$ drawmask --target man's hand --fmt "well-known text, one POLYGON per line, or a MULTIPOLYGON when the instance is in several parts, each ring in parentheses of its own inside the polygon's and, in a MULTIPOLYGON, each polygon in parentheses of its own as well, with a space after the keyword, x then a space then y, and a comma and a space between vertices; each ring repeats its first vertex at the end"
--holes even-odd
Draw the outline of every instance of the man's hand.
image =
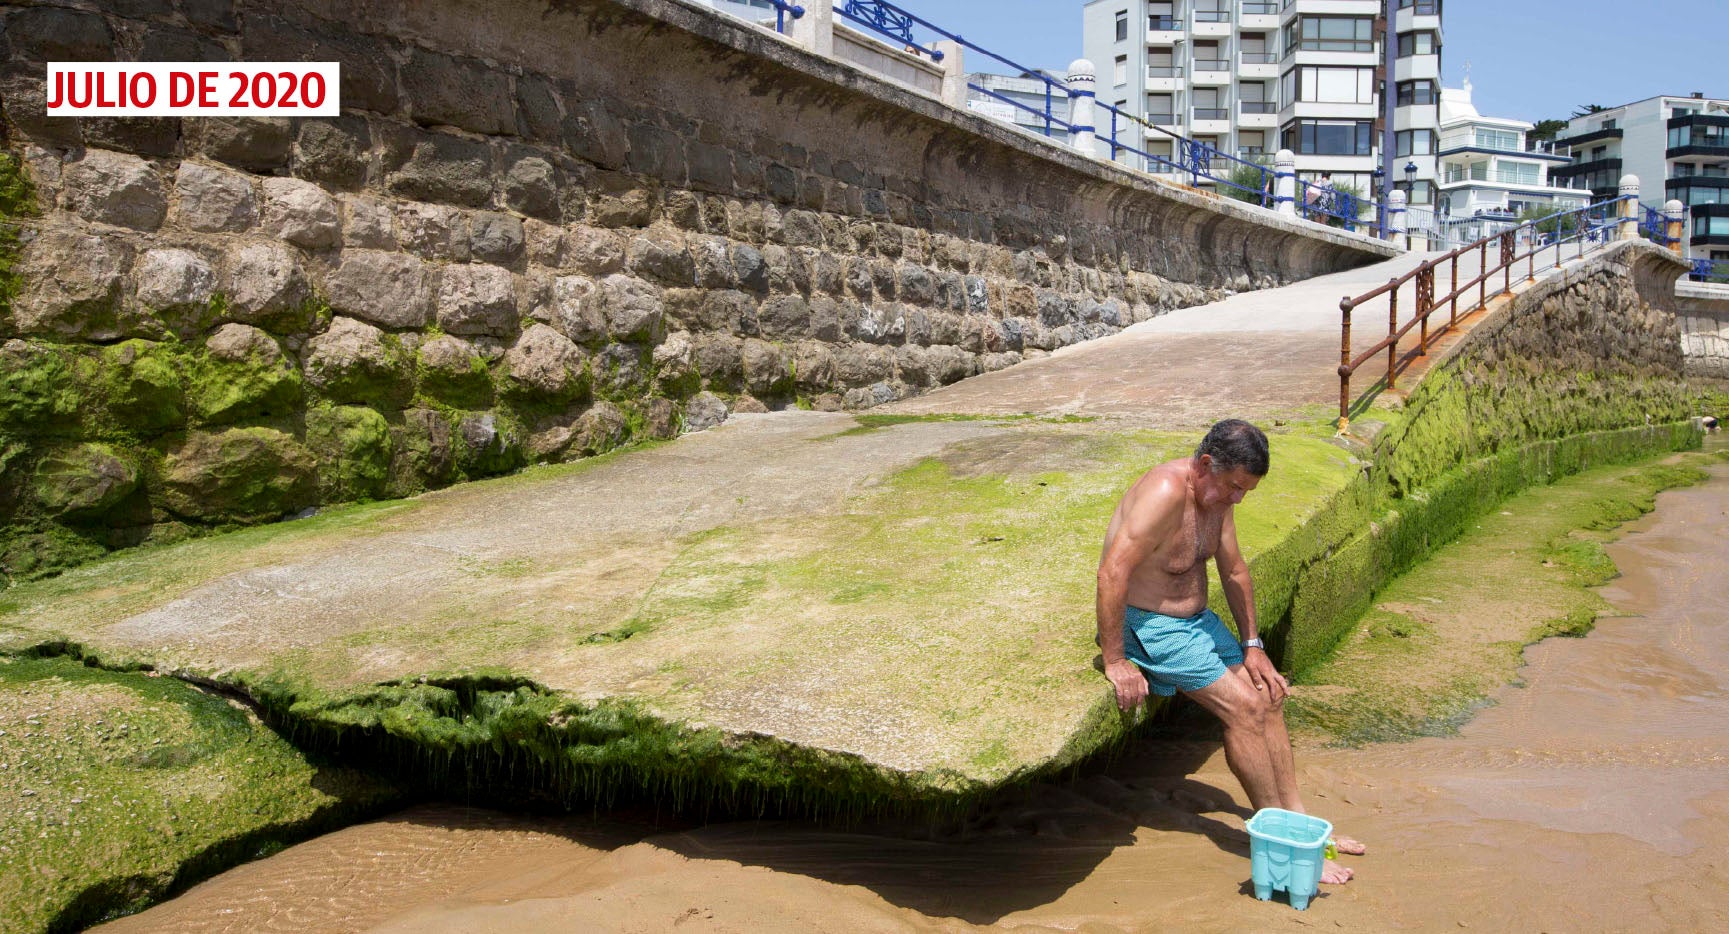
POLYGON ((1130 661, 1124 659, 1113 662, 1107 662, 1105 666, 1105 674, 1114 687, 1119 707, 1123 712, 1128 712, 1144 703, 1148 696, 1149 691, 1144 677, 1138 668, 1130 661))
POLYGON ((1244 650, 1244 667, 1257 690, 1268 692, 1268 699, 1276 704, 1282 702, 1289 692, 1288 682, 1276 669, 1264 650, 1257 647, 1251 647, 1244 650))

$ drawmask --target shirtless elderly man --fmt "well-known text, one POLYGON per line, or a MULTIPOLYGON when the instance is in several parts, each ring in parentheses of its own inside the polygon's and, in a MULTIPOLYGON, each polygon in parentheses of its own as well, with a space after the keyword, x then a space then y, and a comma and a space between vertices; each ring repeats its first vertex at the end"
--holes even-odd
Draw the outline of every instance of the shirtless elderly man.
MULTIPOLYGON (((1183 692, 1223 721, 1226 761, 1256 808, 1276 807, 1303 812, 1283 710, 1289 684, 1268 658, 1258 634, 1250 572, 1238 545, 1232 511, 1269 471, 1266 435, 1246 421, 1231 419, 1214 424, 1192 457, 1160 464, 1143 475, 1125 494, 1110 522, 1098 573, 1097 620, 1104 665, 1121 708, 1127 712, 1145 701, 1150 691, 1166 697, 1183 692), (1227 600, 1243 637, 1241 644, 1208 607, 1207 560, 1215 559, 1227 600)), ((1329 861, 1321 881, 1335 884, 1349 881, 1353 871, 1329 861)), ((1336 836, 1341 852, 1362 853, 1361 844, 1336 836)))

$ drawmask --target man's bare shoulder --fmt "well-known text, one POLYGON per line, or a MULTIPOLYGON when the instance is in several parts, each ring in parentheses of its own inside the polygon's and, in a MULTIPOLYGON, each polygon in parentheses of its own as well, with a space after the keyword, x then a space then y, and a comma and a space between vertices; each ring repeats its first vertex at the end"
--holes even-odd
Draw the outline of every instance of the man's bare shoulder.
POLYGON ((1175 514, 1180 516, 1182 504, 1188 494, 1188 465, 1186 459, 1159 464, 1147 471, 1130 489, 1125 505, 1129 520, 1137 525, 1152 525, 1175 514))

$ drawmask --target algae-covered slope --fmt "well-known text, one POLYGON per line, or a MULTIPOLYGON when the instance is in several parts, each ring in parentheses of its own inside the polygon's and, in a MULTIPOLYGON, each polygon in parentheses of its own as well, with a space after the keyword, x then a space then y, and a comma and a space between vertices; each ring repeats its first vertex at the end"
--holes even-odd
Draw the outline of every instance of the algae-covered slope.
POLYGON ((74 928, 151 903, 170 890, 298 839, 351 821, 394 799, 394 792, 377 779, 351 769, 317 765, 238 704, 170 678, 96 670, 67 659, 0 658, 0 798, 8 803, 0 811, 0 930, 15 932, 74 928))
POLYGON ((1321 738, 1351 743, 1401 739, 1452 732, 1496 689, 1515 678, 1527 644, 1555 635, 1583 636, 1610 605, 1592 589, 1617 575, 1602 545, 1618 536, 1620 525, 1653 509, 1657 492, 1705 480, 1707 467, 1729 460, 1729 450, 1711 454, 1690 453, 1628 466, 1599 467, 1511 497, 1475 521, 1462 536, 1386 586, 1332 654, 1305 674, 1289 708, 1294 728, 1321 738))
MULTIPOLYGON (((115 557, 0 596, 0 640, 11 649, 61 639, 106 662, 141 662, 240 685, 297 730, 338 743, 386 740, 454 754, 465 765, 515 748, 555 784, 769 786, 797 799, 961 800, 1030 772, 1070 763, 1124 732, 1105 681, 1093 670, 1092 588, 1098 547, 1116 497, 1148 465, 1192 451, 1194 436, 1035 420, 917 420, 859 433, 851 417, 795 413, 752 420, 587 467, 540 471, 394 504, 115 557)), ((1274 473, 1242 509, 1241 531, 1250 558, 1268 549, 1334 497, 1356 473, 1346 452, 1312 436, 1274 436, 1274 473)))

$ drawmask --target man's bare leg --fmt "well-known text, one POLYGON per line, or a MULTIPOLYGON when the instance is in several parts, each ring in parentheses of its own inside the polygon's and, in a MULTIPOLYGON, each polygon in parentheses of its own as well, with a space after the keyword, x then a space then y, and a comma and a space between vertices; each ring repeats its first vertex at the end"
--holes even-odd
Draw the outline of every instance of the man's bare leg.
MULTIPOLYGON (((1221 719, 1225 729, 1225 749, 1227 764, 1242 785, 1254 808, 1277 807, 1304 813, 1296 787, 1294 761, 1284 721, 1282 703, 1275 707, 1264 692, 1255 688, 1239 665, 1212 684, 1188 695, 1221 719), (1275 737, 1281 742, 1275 747, 1275 737)), ((1354 876, 1353 870, 1330 860, 1324 866, 1320 882, 1330 884, 1344 884, 1354 876)))
POLYGON ((1273 763, 1269 754, 1265 735, 1268 704, 1264 696, 1250 685, 1245 677, 1240 678, 1227 673, 1212 684, 1187 694, 1220 719, 1224 727, 1224 744, 1227 764, 1248 795, 1252 806, 1257 809, 1283 806, 1273 763))
MULTIPOLYGON (((1284 715, 1284 703, 1282 699, 1271 703, 1265 723, 1264 736, 1280 802, 1279 807, 1299 813, 1307 813, 1302 803, 1295 774, 1294 755, 1284 715)), ((1334 839, 1339 852, 1349 855, 1361 855, 1366 852, 1366 847, 1354 839, 1335 835, 1334 839)), ((1231 667, 1231 672, 1253 687, 1244 668, 1240 665, 1231 667)))

